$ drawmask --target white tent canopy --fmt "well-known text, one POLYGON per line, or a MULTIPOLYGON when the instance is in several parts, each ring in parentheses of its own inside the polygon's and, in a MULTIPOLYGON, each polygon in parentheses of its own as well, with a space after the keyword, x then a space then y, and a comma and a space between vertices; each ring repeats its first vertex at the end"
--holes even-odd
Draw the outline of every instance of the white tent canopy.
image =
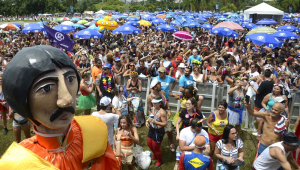
POLYGON ((102 10, 100 10, 94 13, 98 14, 106 14, 106 12, 102 10))
POLYGON ((284 13, 284 11, 282 11, 266 3, 262 3, 255 6, 244 11, 244 20, 246 20, 250 18, 256 19, 271 18, 272 18, 278 22, 278 24, 281 24, 284 13), (255 16, 257 13, 257 17, 258 18, 253 18, 255 16))

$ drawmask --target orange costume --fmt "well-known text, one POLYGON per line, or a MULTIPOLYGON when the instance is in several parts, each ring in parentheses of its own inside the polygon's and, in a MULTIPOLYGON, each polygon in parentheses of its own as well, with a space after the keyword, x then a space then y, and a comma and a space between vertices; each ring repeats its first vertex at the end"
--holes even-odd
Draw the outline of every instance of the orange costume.
POLYGON ((0 161, 0 169, 14 170, 29 169, 33 170, 44 169, 55 170, 53 169, 68 170, 81 170, 85 169, 94 170, 117 170, 119 169, 117 161, 112 149, 108 143, 108 131, 104 122, 100 119, 93 116, 75 116, 74 119, 70 125, 68 133, 63 138, 62 134, 43 134, 36 131, 36 136, 25 140, 18 144, 14 142, 7 150, 1 158, 0 161))

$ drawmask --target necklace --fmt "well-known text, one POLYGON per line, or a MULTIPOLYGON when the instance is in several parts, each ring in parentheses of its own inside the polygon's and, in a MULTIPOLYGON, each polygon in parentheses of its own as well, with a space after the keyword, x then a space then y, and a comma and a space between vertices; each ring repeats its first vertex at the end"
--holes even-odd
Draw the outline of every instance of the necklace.
POLYGON ((110 75, 108 77, 108 82, 107 82, 105 74, 103 72, 102 77, 103 79, 102 80, 104 87, 105 91, 106 91, 110 93, 112 89, 111 84, 112 76, 112 72, 110 72, 110 75))

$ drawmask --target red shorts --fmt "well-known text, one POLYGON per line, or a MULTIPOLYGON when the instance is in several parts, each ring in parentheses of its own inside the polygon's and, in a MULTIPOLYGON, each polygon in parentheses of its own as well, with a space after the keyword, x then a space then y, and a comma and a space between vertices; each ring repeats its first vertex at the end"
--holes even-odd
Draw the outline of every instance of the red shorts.
POLYGON ((214 142, 216 142, 220 140, 221 138, 222 140, 223 135, 215 135, 211 134, 208 132, 209 137, 209 141, 214 142))
POLYGON ((258 111, 262 109, 263 108, 254 107, 254 110, 258 111))
POLYGON ((4 112, 8 111, 6 107, 1 104, 0 105, 0 111, 6 111, 4 112))

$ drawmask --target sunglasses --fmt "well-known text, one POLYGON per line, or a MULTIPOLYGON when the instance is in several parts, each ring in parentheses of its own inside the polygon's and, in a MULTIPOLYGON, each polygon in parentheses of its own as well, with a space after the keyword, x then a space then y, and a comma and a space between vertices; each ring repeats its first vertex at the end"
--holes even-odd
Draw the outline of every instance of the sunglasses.
POLYGON ((135 65, 130 65, 130 67, 133 67, 135 65))
POLYGON ((110 69, 104 68, 103 67, 103 71, 106 71, 110 69))

